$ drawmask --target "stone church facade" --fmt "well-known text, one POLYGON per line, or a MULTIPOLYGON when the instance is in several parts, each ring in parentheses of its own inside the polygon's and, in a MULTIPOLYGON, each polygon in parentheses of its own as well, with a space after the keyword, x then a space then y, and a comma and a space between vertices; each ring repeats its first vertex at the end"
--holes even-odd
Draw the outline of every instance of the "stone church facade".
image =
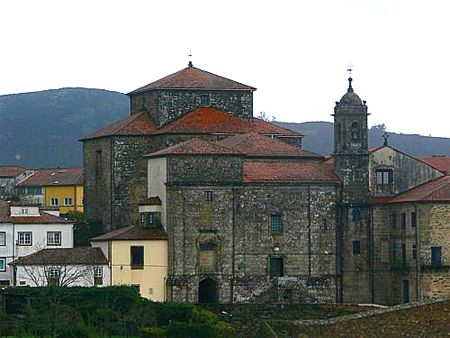
POLYGON ((430 297, 446 291, 446 285, 436 287, 446 270, 437 266, 421 269, 432 249, 435 262, 440 249, 440 263, 446 263, 446 246, 435 244, 447 238, 449 196, 438 192, 439 199, 421 202, 413 190, 428 184, 435 185, 424 189, 447 189, 445 166, 410 157, 387 145, 374 150, 368 148, 368 105, 354 92, 350 78, 347 91, 334 108, 334 156, 326 158, 303 149, 301 145, 302 135, 253 117, 253 88, 196 68, 190 63, 187 68, 129 93, 131 105, 131 116, 83 138, 85 177, 85 212, 89 218, 101 220, 110 230, 136 224, 163 228, 168 236, 169 275, 167 282, 167 300, 193 302, 308 302, 395 303, 430 297), (417 228, 433 217, 439 219, 440 225, 428 224, 420 237, 412 229, 394 228, 390 223, 394 213, 411 217, 413 211, 417 228), (442 288, 438 293, 428 290, 442 288))

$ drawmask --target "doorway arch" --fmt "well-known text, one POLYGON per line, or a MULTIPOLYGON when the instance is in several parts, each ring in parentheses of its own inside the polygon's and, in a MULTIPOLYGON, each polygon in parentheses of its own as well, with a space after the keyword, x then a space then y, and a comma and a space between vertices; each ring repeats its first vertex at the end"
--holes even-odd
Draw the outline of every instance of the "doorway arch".
POLYGON ((200 281, 198 289, 198 302, 201 303, 218 303, 218 283, 213 279, 209 277, 206 278, 200 281))

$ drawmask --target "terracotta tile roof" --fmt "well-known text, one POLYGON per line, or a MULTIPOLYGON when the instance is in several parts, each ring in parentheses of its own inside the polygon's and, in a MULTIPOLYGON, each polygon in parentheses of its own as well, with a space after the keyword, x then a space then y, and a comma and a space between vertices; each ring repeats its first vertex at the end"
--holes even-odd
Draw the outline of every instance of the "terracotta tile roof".
POLYGON ((146 135, 150 134, 156 130, 156 129, 147 112, 141 112, 132 115, 115 123, 86 136, 80 140, 85 140, 102 137, 116 135, 146 135))
POLYGON ((161 199, 157 196, 154 196, 147 198, 140 201, 139 204, 140 205, 150 205, 154 206, 156 205, 160 205, 162 204, 161 199))
POLYGON ((262 134, 269 134, 301 137, 301 135, 293 131, 283 128, 262 120, 254 118, 249 121, 224 112, 215 108, 199 108, 169 123, 165 126, 159 129, 156 133, 183 134, 210 134, 214 133, 229 134, 240 134, 254 132, 262 134))
POLYGON ((118 229, 104 234, 91 239, 91 241, 99 241, 122 240, 163 240, 168 238, 166 233, 163 229, 159 228, 147 228, 140 226, 130 226, 118 229))
POLYGON ((59 248, 43 249, 29 255, 21 257, 9 264, 13 265, 107 265, 108 262, 100 248, 82 247, 76 248, 59 248))
POLYGON ((159 89, 183 89, 187 90, 191 89, 204 90, 256 90, 256 88, 249 86, 240 83, 214 74, 192 66, 189 66, 181 70, 149 84, 139 88, 129 93, 128 95, 136 94, 142 92, 159 89))
POLYGON ((338 177, 334 174, 333 169, 328 163, 311 160, 295 161, 285 161, 268 160, 264 161, 248 161, 244 162, 243 171, 243 181, 248 183, 253 182, 283 182, 287 183, 291 182, 295 183, 308 182, 326 182, 335 183, 339 181, 338 177))
POLYGON ((433 156, 429 157, 419 157, 420 160, 441 171, 445 173, 450 174, 450 157, 444 156, 433 156))
POLYGON ((412 189, 397 196, 391 200, 391 203, 412 202, 450 202, 450 175, 446 175, 431 181, 418 186, 412 189))
POLYGON ((371 203, 376 204, 383 204, 388 203, 395 197, 389 196, 384 196, 382 197, 374 197, 370 199, 371 203))
POLYGON ((242 153, 231 149, 218 144, 195 138, 189 140, 173 146, 145 155, 145 157, 158 157, 170 155, 238 155, 242 153))
POLYGON ((257 157, 300 157, 317 158, 321 160, 322 156, 305 150, 293 145, 281 141, 277 139, 271 138, 254 132, 252 133, 234 135, 217 143, 221 145, 240 152, 248 156, 257 157))
POLYGON ((27 168, 20 166, 0 166, 0 177, 15 177, 21 174, 25 171, 27 170, 27 168))
POLYGON ((10 211, 10 202, 0 200, 0 223, 30 224, 68 224, 73 223, 65 219, 45 212, 39 209, 40 216, 11 216, 10 211))
POLYGON ((77 168, 67 168, 45 169, 40 169, 30 176, 22 181, 17 185, 18 187, 33 186, 53 186, 76 185, 83 185, 83 168, 75 167, 77 168))

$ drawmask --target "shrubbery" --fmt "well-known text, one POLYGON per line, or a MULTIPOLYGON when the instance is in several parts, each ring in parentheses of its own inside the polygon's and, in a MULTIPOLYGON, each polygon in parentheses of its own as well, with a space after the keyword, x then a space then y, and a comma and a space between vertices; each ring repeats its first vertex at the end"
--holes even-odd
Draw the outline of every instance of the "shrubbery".
POLYGON ((192 304, 164 303, 156 303, 141 298, 136 288, 123 286, 104 287, 106 288, 58 287, 14 288, 8 290, 7 300, 16 300, 15 307, 18 308, 17 299, 22 311, 16 311, 24 314, 23 321, 8 333, 15 335, 30 335, 38 337, 86 337, 125 336, 138 336, 159 338, 164 337, 190 337, 194 338, 211 337, 234 337, 232 328, 224 322, 219 321, 218 316, 208 310, 200 309, 192 304))

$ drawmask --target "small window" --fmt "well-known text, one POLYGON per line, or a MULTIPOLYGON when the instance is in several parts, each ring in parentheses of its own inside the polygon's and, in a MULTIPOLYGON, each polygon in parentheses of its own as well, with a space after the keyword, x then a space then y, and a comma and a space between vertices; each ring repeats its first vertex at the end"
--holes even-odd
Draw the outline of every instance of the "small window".
POLYGON ((411 225, 412 227, 416 227, 417 225, 417 219, 416 212, 412 212, 411 215, 411 225))
POLYGON ((204 191, 204 200, 208 202, 212 202, 213 200, 213 191, 204 191))
POLYGON ((156 224, 156 220, 155 213, 148 213, 147 220, 148 225, 154 225, 156 224))
POLYGON ((376 169, 375 173, 376 183, 376 187, 378 191, 385 191, 390 192, 393 185, 393 170, 391 169, 376 169))
POLYGON ((402 245, 402 266, 405 267, 406 267, 406 261, 407 263, 406 257, 407 259, 406 254, 406 245, 404 242, 402 245))
POLYGON ((417 245, 415 244, 413 244, 412 249, 412 259, 416 260, 417 258, 417 245))
POLYGON ((360 255, 361 250, 360 241, 353 241, 353 254, 356 255, 360 255))
POLYGON ((0 232, 0 246, 5 246, 6 244, 6 232, 0 232))
POLYGON ((434 267, 438 267, 442 266, 442 247, 431 247, 431 265, 434 267))
POLYGON ((200 247, 200 251, 214 251, 216 246, 214 243, 210 242, 204 242, 206 243, 201 243, 199 247, 200 247))
POLYGON ((401 227, 402 229, 406 229, 406 213, 401 213, 401 227))
POLYGON ((326 218, 322 218, 320 225, 320 229, 323 230, 327 230, 328 228, 328 222, 326 218))
POLYGON ((51 198, 50 202, 51 206, 58 206, 59 204, 58 198, 53 198, 55 197, 51 198))
POLYGON ((284 275, 284 261, 283 257, 269 257, 269 278, 271 279, 277 277, 283 277, 284 275))
POLYGON ((210 96, 208 95, 201 95, 200 98, 200 102, 202 106, 206 106, 210 105, 210 96))
POLYGON ((22 209, 21 210, 21 214, 24 215, 28 215, 28 209, 24 208, 22 209))
POLYGON ((396 228, 397 224, 397 215, 394 211, 391 215, 391 223, 393 228, 396 228))
POLYGON ((23 246, 31 246, 32 244, 32 232, 19 232, 18 235, 18 245, 23 246))
POLYGON ((146 214, 145 213, 141 213, 140 216, 140 223, 143 225, 145 225, 146 217, 145 218, 146 214))
POLYGON ((66 197, 64 200, 64 205, 67 206, 72 206, 72 198, 70 197, 66 197))
POLYGON ((48 285, 58 286, 59 285, 60 269, 57 267, 52 267, 48 269, 48 285))
POLYGON ((361 210, 358 208, 353 208, 352 212, 352 216, 353 222, 358 223, 361 221, 361 210))
POLYGON ((47 245, 52 246, 60 246, 61 244, 61 232, 47 232, 47 245))
POLYGON ((143 269, 144 267, 144 247, 142 246, 131 246, 130 248, 131 262, 131 268, 134 269, 143 269))
POLYGON ((356 121, 351 124, 351 137, 352 141, 359 141, 360 139, 360 128, 358 122, 357 123, 356 121))
POLYGON ((6 258, 0 258, 0 271, 6 271, 6 258))
POLYGON ((270 217, 270 228, 272 233, 281 233, 282 231, 281 215, 279 214, 272 214, 270 217))
POLYGON ((94 285, 96 286, 103 285, 103 268, 98 266, 97 266, 95 267, 94 268, 94 285))

